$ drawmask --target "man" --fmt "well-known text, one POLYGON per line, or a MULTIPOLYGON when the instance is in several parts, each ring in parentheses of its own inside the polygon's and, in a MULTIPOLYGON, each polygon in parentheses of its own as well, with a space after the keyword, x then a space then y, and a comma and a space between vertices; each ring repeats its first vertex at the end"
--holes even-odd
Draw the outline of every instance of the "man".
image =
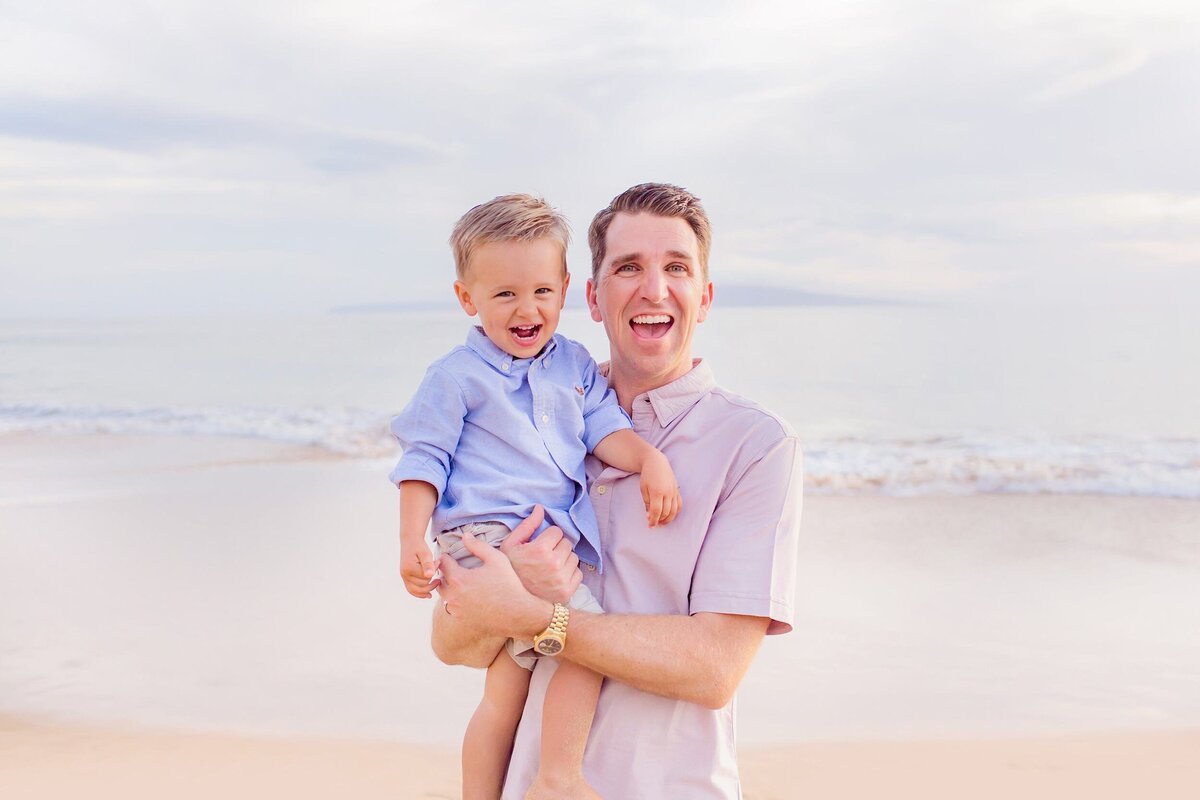
MULTIPOLYGON (((622 193, 594 219, 588 234, 594 260, 586 296, 593 319, 603 323, 612 348, 608 379, 638 433, 668 456, 680 485, 684 508, 672 524, 648 529, 637 478, 591 460, 588 466, 589 491, 600 525, 605 572, 586 571, 582 576, 608 614, 570 611, 561 656, 606 676, 583 763, 586 779, 605 798, 740 798, 735 748, 733 697, 765 634, 791 630, 801 489, 800 453, 796 436, 785 423, 752 403, 717 387, 708 364, 691 356, 694 327, 706 319, 714 296, 708 273, 710 226, 698 199, 685 190, 664 184, 641 184, 622 193)), ((434 648, 445 662, 486 665, 507 636, 533 637, 562 633, 560 602, 580 579, 570 547, 553 527, 529 542, 535 520, 516 529, 499 551, 471 542, 484 565, 469 571, 443 558, 442 610, 435 616, 434 648)), ((522 722, 517 734, 503 798, 560 798, 555 786, 534 785, 545 687, 557 663, 544 658, 534 673, 522 722)))

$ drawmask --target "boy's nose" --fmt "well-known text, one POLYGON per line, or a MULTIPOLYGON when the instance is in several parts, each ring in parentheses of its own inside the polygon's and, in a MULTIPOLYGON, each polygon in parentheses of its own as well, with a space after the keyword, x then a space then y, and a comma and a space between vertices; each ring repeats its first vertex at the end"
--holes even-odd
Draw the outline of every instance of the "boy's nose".
POLYGON ((538 307, 536 302, 533 298, 529 298, 522 301, 519 305, 518 313, 524 318, 531 319, 536 318, 538 311, 538 307))

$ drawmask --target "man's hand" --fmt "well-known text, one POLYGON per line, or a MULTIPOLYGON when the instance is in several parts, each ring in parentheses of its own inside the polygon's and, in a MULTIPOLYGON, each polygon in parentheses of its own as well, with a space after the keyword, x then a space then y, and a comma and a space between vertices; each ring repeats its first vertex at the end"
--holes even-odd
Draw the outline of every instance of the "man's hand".
POLYGON ((558 527, 548 527, 536 540, 530 541, 544 517, 543 507, 537 504, 529 517, 516 527, 500 545, 499 550, 507 556, 514 570, 527 590, 535 596, 551 602, 566 603, 582 581, 582 575, 578 568, 579 560, 573 551, 570 540, 566 538, 558 527))
POLYGON ((640 489, 647 512, 647 523, 650 528, 669 523, 677 516, 682 507, 682 501, 674 473, 666 457, 656 450, 645 459, 641 472, 640 489))
POLYGON ((537 598, 526 590, 506 556, 487 544, 480 542, 471 534, 463 533, 462 541, 469 552, 481 560, 481 565, 471 569, 464 568, 448 556, 441 557, 442 580, 438 589, 446 610, 457 623, 486 635, 526 638, 545 629, 554 611, 552 602, 537 598))
POLYGON ((408 592, 418 598, 427 599, 432 596, 432 590, 436 587, 436 583, 431 583, 435 573, 435 563, 430 550, 423 538, 410 544, 402 542, 400 568, 400 573, 408 592))

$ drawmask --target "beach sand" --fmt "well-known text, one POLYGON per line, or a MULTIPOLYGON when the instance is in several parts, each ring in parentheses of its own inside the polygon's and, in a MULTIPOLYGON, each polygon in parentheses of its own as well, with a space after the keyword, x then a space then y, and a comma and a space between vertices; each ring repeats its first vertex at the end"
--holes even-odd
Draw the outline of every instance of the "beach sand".
MULTIPOLYGON (((0 798, 266 796, 431 798, 456 796, 456 743, 479 694, 482 673, 439 665, 427 646, 429 605, 406 596, 396 575, 395 490, 385 482, 387 463, 336 458, 317 450, 258 442, 180 437, 19 435, 0 442, 0 798)), ((738 694, 739 733, 747 798, 834 797, 1198 797, 1200 783, 1200 501, 1129 497, 987 495, 964 497, 806 497, 796 631, 768 639, 738 694)))
MULTIPOLYGON (((44 725, 0 717, 0 797, 34 800, 86 797, 139 799, 162 798, 264 797, 441 800, 460 796, 454 750, 395 743, 318 739, 273 739, 44 725)), ((942 800, 1018 798, 1030 800, 1154 798, 1158 800, 1193 800, 1200 791, 1200 731, 1190 732, 952 741, 813 743, 745 750, 740 754, 746 800, 790 800, 795 797, 828 800, 873 800, 884 797, 942 800)))

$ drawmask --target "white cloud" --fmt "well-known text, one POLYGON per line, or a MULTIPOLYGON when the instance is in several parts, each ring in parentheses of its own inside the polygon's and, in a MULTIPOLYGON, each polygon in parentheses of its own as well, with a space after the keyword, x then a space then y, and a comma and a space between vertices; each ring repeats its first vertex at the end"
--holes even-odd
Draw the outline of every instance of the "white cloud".
POLYGON ((270 281, 251 281, 238 301, 287 310, 445 292, 446 233, 458 213, 481 199, 516 189, 543 193, 573 217, 578 241, 570 256, 577 272, 588 262, 580 241, 592 212, 618 191, 642 179, 672 180, 699 191, 714 217, 717 254, 731 277, 777 281, 802 289, 947 298, 1030 294, 1032 286, 1068 298, 1081 262, 1090 263, 1089 280, 1118 299, 1126 282, 1153 280, 1168 295, 1196 237, 1200 166, 1190 154, 1200 131, 1200 15, 1191 4, 1026 2, 965 6, 943 2, 799 4, 781 2, 574 4, 267 2, 97 5, 49 0, 0 13, 0 271, 34 273, 0 298, 0 314, 22 313, 30 306, 79 310, 92 301, 131 312, 147 299, 194 309, 228 304, 244 276, 273 270, 288 292, 270 292, 270 281), (145 293, 135 289, 147 270, 176 275, 188 291, 145 293), (62 285, 89 287, 78 301, 63 297, 62 285))

